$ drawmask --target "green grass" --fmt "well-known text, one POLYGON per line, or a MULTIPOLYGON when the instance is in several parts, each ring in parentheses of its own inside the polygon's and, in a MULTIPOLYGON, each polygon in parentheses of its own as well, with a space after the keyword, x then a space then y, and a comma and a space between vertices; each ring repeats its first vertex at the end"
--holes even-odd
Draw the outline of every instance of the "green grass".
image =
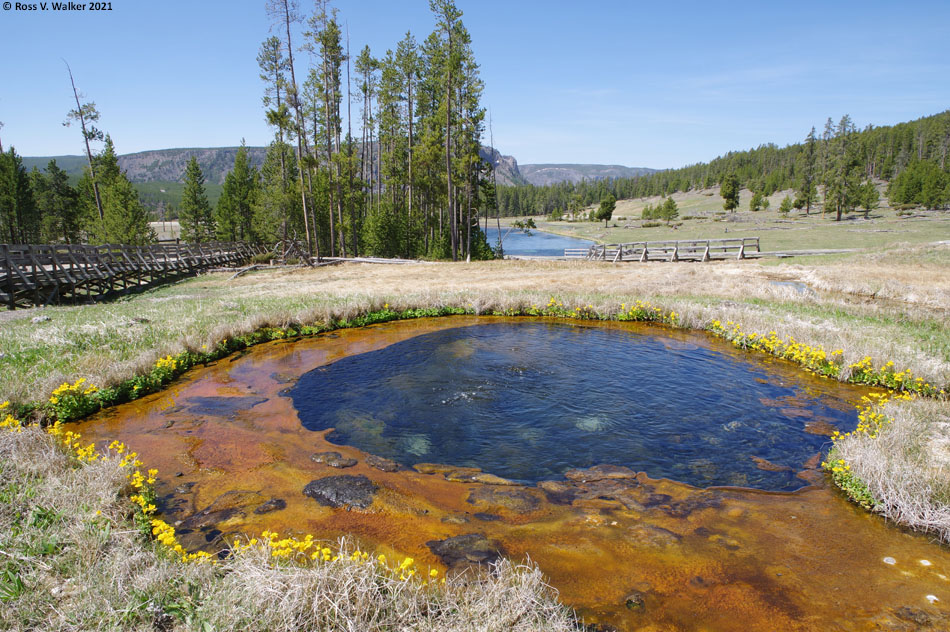
MULTIPOLYGON (((43 402, 60 383, 82 377, 102 387, 154 371, 157 358, 187 349, 201 354, 202 347, 264 328, 350 319, 371 312, 452 306, 478 313, 527 312, 556 296, 568 312, 577 307, 602 315, 617 314, 621 303, 644 299, 679 314, 678 324, 703 329, 712 319, 735 320, 747 333, 771 331, 826 349, 846 348, 846 362, 873 354, 876 366, 888 359, 942 384, 950 381, 950 331, 941 312, 912 302, 857 302, 844 293, 824 292, 805 298, 777 292, 767 279, 777 272, 840 274, 837 268, 821 266, 762 267, 755 263, 615 265, 598 263, 513 261, 464 264, 422 264, 402 266, 349 265, 311 270, 265 270, 232 280, 229 274, 209 274, 107 304, 0 313, 0 401, 43 402), (38 313, 50 316, 50 321, 31 322, 38 313)), ((57 616, 65 616, 73 628, 152 629, 158 616, 169 629, 229 629, 229 622, 264 630, 298 629, 302 612, 322 616, 312 589, 317 579, 304 570, 280 571, 263 562, 229 567, 219 575, 164 558, 130 523, 125 479, 103 464, 79 467, 58 457, 38 436, 35 444, 6 431, 0 439, 0 549, 18 557, 13 562, 0 560, 0 628, 55 629, 66 626, 57 616), (294 601, 262 599, 258 587, 267 583, 281 586, 294 601)), ((506 591, 525 584, 515 573, 489 587, 490 598, 474 597, 461 585, 453 598, 465 607, 475 598, 478 617, 507 612, 506 591)), ((839 262, 843 276, 867 274, 878 263, 898 275, 904 260, 891 252, 865 254, 839 262)), ((948 260, 947 249, 913 251, 913 259, 935 271, 948 260)), ((375 578, 343 574, 333 590, 347 600, 366 598, 340 591, 348 585, 374 585, 375 578)), ((535 568, 525 592, 534 599, 545 590, 535 568)), ((450 614, 413 597, 412 608, 432 613, 450 614)), ((947 401, 937 401, 929 411, 947 416, 947 401)), ((544 601, 547 612, 559 612, 553 601, 544 601)), ((390 614, 392 605, 369 600, 390 614)), ((484 618, 476 618, 467 629, 477 629, 484 618)))
MULTIPOLYGON (((885 206, 871 212, 868 220, 863 219, 863 212, 848 215, 840 222, 835 222, 833 213, 822 214, 813 210, 809 216, 794 210, 785 219, 777 211, 784 195, 795 195, 790 191, 778 192, 771 196, 769 210, 754 212, 748 211, 748 201, 752 196, 746 189, 741 192, 739 209, 733 213, 723 211, 721 198, 709 190, 674 194, 680 217, 691 216, 696 218, 675 221, 676 228, 664 224, 650 228, 641 228, 640 214, 647 204, 655 205, 662 198, 651 198, 619 201, 609 228, 605 229, 603 222, 551 222, 542 217, 535 220, 540 230, 607 243, 696 239, 713 239, 747 237, 759 237, 762 251, 833 249, 887 249, 899 244, 916 244, 932 242, 950 236, 950 211, 922 211, 910 216, 899 217, 895 211, 885 206)), ((820 258, 806 261, 812 263, 841 260, 820 258)))

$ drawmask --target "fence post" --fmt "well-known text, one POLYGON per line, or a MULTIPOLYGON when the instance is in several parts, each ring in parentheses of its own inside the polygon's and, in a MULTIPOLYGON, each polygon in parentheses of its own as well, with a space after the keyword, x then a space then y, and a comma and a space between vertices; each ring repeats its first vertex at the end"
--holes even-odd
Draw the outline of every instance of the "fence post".
POLYGON ((7 278, 8 302, 9 309, 13 310, 16 309, 15 292, 15 282, 13 276, 12 264, 10 258, 9 246, 6 244, 2 244, 2 249, 7 278))

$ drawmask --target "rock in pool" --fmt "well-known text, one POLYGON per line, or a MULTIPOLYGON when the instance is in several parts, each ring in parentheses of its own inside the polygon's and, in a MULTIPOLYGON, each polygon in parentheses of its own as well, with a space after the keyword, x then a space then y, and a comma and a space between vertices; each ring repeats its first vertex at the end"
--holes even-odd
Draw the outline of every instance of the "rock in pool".
POLYGON ((344 468, 351 467, 357 464, 357 460, 352 458, 345 457, 338 452, 333 451, 316 453, 311 455, 311 460, 317 463, 322 463, 335 468, 344 468))
POLYGON ((371 505, 377 488, 375 484, 363 475, 338 475, 313 480, 305 486, 303 493, 312 498, 322 505, 336 508, 344 506, 350 506, 365 509, 371 505))
POLYGON ((505 554, 500 544, 488 539, 483 534, 465 534, 441 540, 433 540, 426 543, 427 547, 449 567, 456 567, 469 564, 488 564, 496 561, 505 554))

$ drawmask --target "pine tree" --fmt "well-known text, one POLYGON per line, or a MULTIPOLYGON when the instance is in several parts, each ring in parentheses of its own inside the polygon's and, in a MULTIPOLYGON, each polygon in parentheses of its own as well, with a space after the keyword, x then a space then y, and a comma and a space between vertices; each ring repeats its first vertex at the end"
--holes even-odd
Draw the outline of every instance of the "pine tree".
POLYGON ((32 175, 33 187, 37 206, 41 219, 41 243, 75 243, 81 240, 81 224, 78 212, 78 193, 69 183, 68 175, 57 166, 55 159, 51 159, 44 174, 35 169, 32 175))
MULTIPOLYGON (((266 110, 265 117, 269 125, 275 128, 275 142, 279 148, 285 146, 284 136, 293 128, 288 106, 282 98, 287 88, 286 73, 289 61, 283 56, 281 40, 274 35, 262 43, 257 59, 261 71, 259 77, 266 83, 262 102, 266 110)), ((285 240, 289 238, 289 223, 293 210, 293 203, 288 201, 287 191, 293 188, 290 178, 286 152, 281 150, 274 153, 278 162, 275 166, 276 170, 268 175, 277 177, 276 181, 271 180, 260 192, 267 195, 277 195, 270 201, 260 201, 259 207, 268 209, 266 215, 266 228, 255 231, 258 237, 264 236, 268 241, 285 240), (274 234, 274 221, 279 231, 274 234)))
POLYGON ((438 20, 437 26, 444 36, 444 48, 442 70, 442 80, 445 98, 443 103, 445 126, 445 163, 447 208, 450 220, 449 224, 451 252, 452 260, 458 260, 459 248, 458 217, 455 193, 453 189, 452 143, 453 119, 453 94, 456 88, 461 60, 458 50, 457 26, 462 14, 452 0, 430 0, 430 9, 438 20))
POLYGON ((269 147, 261 171, 259 193, 253 201, 254 230, 258 239, 269 245, 282 240, 300 238, 303 231, 303 219, 297 187, 297 169, 293 150, 289 144, 274 140, 269 147))
POLYGON ((802 202, 799 208, 805 207, 806 215, 810 213, 811 205, 816 201, 817 195, 817 188, 815 175, 817 155, 817 139, 814 126, 812 127, 805 141, 804 151, 800 154, 800 168, 802 173, 801 182, 796 198, 802 202))
POLYGON ((301 21, 296 0, 268 0, 266 4, 266 12, 286 35, 286 39, 282 42, 287 55, 287 68, 290 73, 290 82, 285 86, 286 93, 294 119, 293 131, 297 142, 296 158, 297 162, 298 191, 303 212, 304 231, 308 252, 320 256, 319 247, 311 237, 310 219, 308 215, 308 203, 304 180, 305 163, 309 162, 310 154, 303 117, 303 106, 300 96, 300 87, 296 81, 293 55, 294 49, 292 38, 291 24, 301 21))
POLYGON ((179 222, 181 230, 181 239, 186 242, 193 243, 200 243, 214 240, 215 230, 214 220, 211 207, 206 195, 204 187, 205 179, 195 157, 193 155, 187 164, 184 176, 184 188, 179 208, 179 222))
POLYGON ((860 171, 855 140, 855 127, 846 113, 841 119, 827 149, 828 160, 825 175, 825 192, 824 209, 835 209, 836 221, 840 221, 843 213, 852 211, 859 204, 860 182, 860 171))
POLYGON ((865 211, 864 216, 866 220, 870 212, 878 207, 880 200, 880 195, 876 187, 872 181, 868 180, 862 184, 859 193, 860 205, 865 211))
POLYGON ((762 209, 765 198, 760 191, 754 191, 749 203, 749 211, 756 212, 762 209))
POLYGON ((318 88, 315 92, 317 98, 312 108, 320 116, 319 126, 324 134, 322 139, 315 137, 315 146, 322 143, 325 150, 328 202, 330 256, 336 256, 338 247, 341 255, 346 256, 346 243, 343 211, 344 205, 344 193, 342 189, 341 146, 342 127, 341 106, 342 97, 341 82, 342 63, 345 59, 342 44, 342 35, 334 10, 328 12, 327 0, 320 0, 310 21, 311 29, 310 35, 320 59, 319 68, 313 70, 312 75, 318 88))
POLYGON ((29 174, 22 165, 22 161, 12 146, 8 152, 0 153, 0 239, 7 240, 11 243, 37 243, 40 237, 40 220, 35 202, 29 174))
POLYGON ((258 172, 249 162, 246 145, 243 141, 236 155, 233 168, 225 177, 221 196, 218 201, 215 212, 217 239, 224 241, 238 241, 257 242, 257 237, 254 230, 253 207, 258 188, 258 172))
POLYGON ((90 243, 105 244, 147 245, 154 242, 155 234, 150 225, 148 211, 140 201, 136 190, 118 165, 118 160, 112 139, 106 134, 103 151, 94 157, 93 162, 98 180, 104 219, 99 220, 94 197, 95 188, 90 169, 85 171, 77 186, 79 197, 79 212, 86 238, 90 243))
POLYGON ((672 197, 668 197, 663 203, 661 210, 662 218, 666 220, 668 226, 672 220, 673 221, 679 217, 678 207, 675 201, 672 197))
POLYGON ((739 194, 740 188, 738 179, 735 174, 729 174, 724 179, 721 185, 720 194, 724 201, 723 208, 727 211, 733 211, 739 206, 739 194))
POLYGON ((616 207, 616 200, 613 195, 606 195, 601 201, 596 216, 597 220, 602 219, 605 221, 605 229, 608 223, 611 218, 616 207))
POLYGON ((783 199, 780 205, 779 209, 779 213, 786 217, 793 207, 793 202, 791 197, 786 195, 783 199))

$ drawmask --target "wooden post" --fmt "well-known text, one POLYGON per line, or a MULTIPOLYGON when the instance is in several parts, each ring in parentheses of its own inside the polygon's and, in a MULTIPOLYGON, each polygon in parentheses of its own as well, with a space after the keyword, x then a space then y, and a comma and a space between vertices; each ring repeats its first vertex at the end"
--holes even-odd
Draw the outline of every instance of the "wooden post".
POLYGON ((15 292, 15 285, 12 266, 12 262, 10 257, 9 246, 6 244, 2 244, 2 251, 7 278, 8 305, 9 309, 13 310, 16 309, 15 292))
POLYGON ((708 262, 710 259, 710 243, 708 239, 706 242, 704 254, 702 260, 704 262, 708 262))
POLYGON ((740 243, 740 248, 738 254, 737 259, 740 260, 744 259, 744 249, 745 247, 744 238, 741 244, 740 243))

